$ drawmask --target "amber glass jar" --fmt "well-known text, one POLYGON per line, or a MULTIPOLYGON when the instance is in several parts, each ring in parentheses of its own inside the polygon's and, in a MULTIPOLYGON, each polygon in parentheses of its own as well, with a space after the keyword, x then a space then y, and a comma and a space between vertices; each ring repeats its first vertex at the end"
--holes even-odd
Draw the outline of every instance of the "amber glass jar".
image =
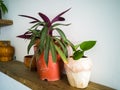
POLYGON ((0 61, 9 61, 13 60, 14 52, 14 47, 10 45, 10 41, 0 41, 0 61))

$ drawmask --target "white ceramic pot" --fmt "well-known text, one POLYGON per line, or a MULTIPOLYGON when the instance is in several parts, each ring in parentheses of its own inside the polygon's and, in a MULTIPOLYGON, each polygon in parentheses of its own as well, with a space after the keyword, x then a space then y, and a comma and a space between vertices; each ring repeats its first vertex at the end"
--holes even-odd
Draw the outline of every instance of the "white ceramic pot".
POLYGON ((88 85, 90 78, 91 73, 92 63, 90 59, 88 58, 82 58, 79 60, 73 60, 73 58, 68 58, 68 64, 64 64, 65 69, 68 80, 71 86, 79 88, 86 88, 88 85))

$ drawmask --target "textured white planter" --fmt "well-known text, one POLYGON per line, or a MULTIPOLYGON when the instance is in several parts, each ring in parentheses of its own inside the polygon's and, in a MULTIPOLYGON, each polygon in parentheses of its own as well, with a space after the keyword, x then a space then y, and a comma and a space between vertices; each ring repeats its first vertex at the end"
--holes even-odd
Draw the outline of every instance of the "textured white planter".
POLYGON ((82 58, 79 60, 73 60, 73 58, 68 58, 68 64, 64 64, 65 69, 67 76, 69 82, 71 86, 79 88, 86 88, 88 85, 90 78, 91 73, 92 63, 90 59, 88 58, 82 58))

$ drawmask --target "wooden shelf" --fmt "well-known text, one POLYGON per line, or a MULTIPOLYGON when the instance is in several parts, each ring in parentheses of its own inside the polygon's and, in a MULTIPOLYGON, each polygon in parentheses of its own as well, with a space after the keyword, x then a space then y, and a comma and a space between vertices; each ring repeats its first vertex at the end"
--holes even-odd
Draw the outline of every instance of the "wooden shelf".
POLYGON ((0 26, 5 26, 14 24, 13 23, 13 21, 12 20, 0 19, 0 26))
MULTIPOLYGON (((34 71, 29 71, 22 62, 14 61, 10 61, 8 62, 0 62, 0 71, 8 75, 13 78, 29 87, 33 90, 84 90, 82 89, 78 89, 70 86, 67 80, 66 75, 64 75, 60 78, 62 79, 57 81, 52 82, 44 81, 40 80, 38 75, 36 71, 32 72, 34 71)), ((116 90, 111 88, 110 87, 106 87, 106 86, 94 83, 95 82, 90 82, 87 88, 83 89, 86 90, 116 90)))

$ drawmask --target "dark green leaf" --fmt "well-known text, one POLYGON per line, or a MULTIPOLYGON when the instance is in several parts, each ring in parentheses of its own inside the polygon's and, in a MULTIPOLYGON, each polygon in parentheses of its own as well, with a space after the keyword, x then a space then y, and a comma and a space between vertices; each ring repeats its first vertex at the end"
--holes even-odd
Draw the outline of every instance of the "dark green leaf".
POLYGON ((39 49, 41 53, 44 49, 45 42, 46 40, 47 32, 48 28, 46 27, 44 27, 41 31, 40 43, 39 48, 39 49))
POLYGON ((53 42, 51 40, 50 44, 50 48, 52 56, 53 62, 56 62, 57 61, 57 57, 55 47, 53 42))
POLYGON ((0 6, 2 11, 5 15, 6 12, 8 12, 8 10, 4 3, 0 3, 2 4, 0 6))
POLYGON ((78 60, 79 59, 83 56, 84 52, 79 50, 75 52, 74 51, 73 58, 74 60, 78 60))
POLYGON ((40 37, 41 35, 41 30, 32 29, 34 30, 29 29, 29 30, 32 34, 32 36, 36 37, 40 37))
POLYGON ((29 52, 31 48, 35 43, 35 37, 32 37, 30 42, 27 48, 27 52, 29 55, 29 52))
POLYGON ((45 46, 44 55, 45 61, 48 66, 48 59, 49 55, 50 43, 50 37, 48 36, 47 35, 46 40, 45 46))

